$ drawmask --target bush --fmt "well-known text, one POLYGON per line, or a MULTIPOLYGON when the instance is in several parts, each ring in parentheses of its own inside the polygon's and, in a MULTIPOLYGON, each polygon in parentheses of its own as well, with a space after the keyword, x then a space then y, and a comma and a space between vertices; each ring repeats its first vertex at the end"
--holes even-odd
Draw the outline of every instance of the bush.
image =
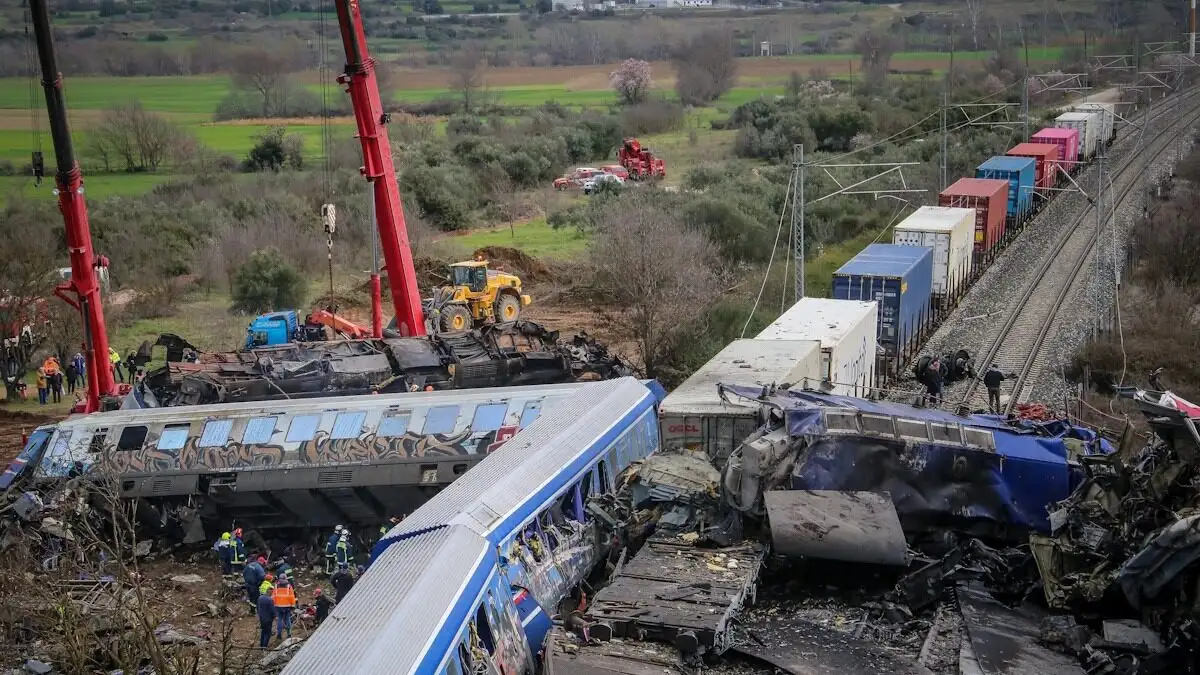
POLYGON ((621 120, 624 134, 633 136, 654 134, 675 131, 682 127, 684 119, 684 113, 683 106, 677 103, 661 100, 651 100, 627 107, 622 113, 621 120))
POLYGON ((478 182, 464 167, 451 164, 440 166, 414 166, 405 171, 402 180, 405 193, 410 194, 420 210, 422 216, 435 226, 444 231, 468 229, 472 223, 471 212, 479 206, 480 198, 478 182))
POLYGON ((274 127, 256 137, 257 142, 248 154, 243 164, 244 169, 249 172, 268 171, 279 171, 285 168, 299 171, 303 166, 303 138, 298 135, 286 133, 284 127, 274 127))
POLYGON ((234 272, 232 295, 234 309, 250 313, 257 313, 299 307, 304 300, 306 285, 300 273, 288 263, 275 248, 256 250, 246 262, 234 272))

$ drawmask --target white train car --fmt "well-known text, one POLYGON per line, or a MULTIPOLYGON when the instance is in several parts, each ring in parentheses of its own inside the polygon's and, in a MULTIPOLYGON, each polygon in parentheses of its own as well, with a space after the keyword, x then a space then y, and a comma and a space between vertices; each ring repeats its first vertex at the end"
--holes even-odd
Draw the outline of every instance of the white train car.
POLYGON ((872 301, 840 300, 808 297, 800 300, 756 336, 756 340, 814 340, 821 344, 820 376, 823 389, 839 395, 867 397, 876 383, 878 304, 872 301))

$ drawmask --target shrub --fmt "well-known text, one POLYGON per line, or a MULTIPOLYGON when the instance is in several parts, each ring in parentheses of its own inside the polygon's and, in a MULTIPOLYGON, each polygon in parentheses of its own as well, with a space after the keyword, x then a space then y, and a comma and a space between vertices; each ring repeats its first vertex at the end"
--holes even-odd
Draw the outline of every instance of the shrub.
POLYGON ((303 138, 294 134, 286 134, 284 127, 274 127, 256 137, 257 142, 248 154, 243 166, 245 170, 250 172, 267 171, 279 171, 285 168, 299 171, 303 166, 303 138))
POLYGON ((451 164, 436 167, 424 166, 411 167, 403 173, 404 192, 411 195, 420 210, 422 216, 435 226, 445 231, 468 229, 472 223, 471 212, 480 205, 479 184, 465 167, 451 164))
POLYGON ((306 287, 304 279, 296 269, 290 265, 275 248, 256 250, 246 262, 234 272, 232 295, 234 309, 250 313, 256 313, 298 307, 304 300, 306 287))
POLYGON ((624 135, 644 135, 668 132, 678 130, 683 126, 684 114, 683 106, 677 103, 661 100, 649 100, 626 108, 622 113, 621 118, 624 135))

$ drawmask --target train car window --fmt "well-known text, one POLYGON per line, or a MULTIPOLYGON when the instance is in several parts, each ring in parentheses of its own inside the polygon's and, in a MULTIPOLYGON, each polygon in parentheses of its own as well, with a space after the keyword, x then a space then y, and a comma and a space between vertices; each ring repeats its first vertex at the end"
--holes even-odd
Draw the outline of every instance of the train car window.
POLYGON ((461 644, 460 649, 454 654, 449 659, 446 670, 444 672, 448 675, 464 675, 462 660, 464 651, 465 651, 461 644))
POLYGON ((125 427, 122 431, 117 444, 117 449, 126 451, 140 449, 144 444, 147 434, 148 428, 144 425, 140 426, 125 427))
POLYGON ((276 417, 264 417, 262 418, 253 418, 248 421, 243 434, 242 443, 247 444, 259 444, 268 443, 275 432, 278 418, 276 417))
POLYGON ((594 468, 585 475, 581 484, 580 495, 581 501, 585 503, 594 492, 596 480, 594 468))
POLYGON ((377 435, 381 437, 395 437, 404 436, 408 430, 411 416, 409 413, 384 416, 381 420, 378 426, 377 435))
POLYGON ((219 447, 223 446, 228 442, 232 428, 233 420, 229 419, 222 419, 209 421, 203 428, 197 447, 219 447))
POLYGON ((610 478, 609 478, 607 462, 605 460, 601 460, 598 465, 597 474, 599 482, 599 494, 608 494, 610 491, 610 478))
POLYGON ((494 655, 495 651, 495 642, 488 618, 484 603, 481 602, 477 609, 476 616, 476 625, 478 636, 484 648, 489 655, 494 655))
POLYGON ((190 425, 184 424, 178 425, 170 425, 166 426, 160 435, 156 447, 160 450, 177 450, 183 448, 189 435, 190 425))
POLYGON ((102 428, 95 431, 89 443, 89 452, 95 454, 102 453, 104 449, 104 443, 108 432, 108 428, 102 428))
POLYGON ((335 419, 331 435, 331 439, 347 439, 358 438, 361 432, 366 416, 366 412, 347 412, 338 414, 335 419))
POLYGON ((559 506, 561 511, 567 518, 577 521, 582 521, 581 517, 577 512, 576 506, 579 496, 580 484, 575 484, 569 488, 560 501, 559 506))
POLYGON ((430 408, 427 412, 424 423, 423 434, 427 435, 436 434, 448 434, 453 432, 459 415, 459 406, 438 406, 430 408))
POLYGON ((526 403, 519 421, 519 428, 523 429, 537 419, 540 415, 542 405, 542 401, 531 401, 526 403))
POLYGON ((290 424, 286 438, 286 442, 302 442, 311 440, 315 437, 320 421, 320 415, 300 415, 293 418, 290 424))
POLYGON ((507 412, 507 404, 495 404, 481 405, 476 408, 472 426, 472 432, 485 432, 498 430, 503 426, 507 412))

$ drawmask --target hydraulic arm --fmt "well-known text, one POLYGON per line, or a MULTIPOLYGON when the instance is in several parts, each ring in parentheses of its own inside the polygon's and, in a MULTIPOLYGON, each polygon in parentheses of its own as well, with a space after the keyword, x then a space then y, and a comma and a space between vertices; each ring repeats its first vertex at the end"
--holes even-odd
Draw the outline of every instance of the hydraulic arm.
POLYGON ((65 231, 71 269, 71 281, 56 286, 55 294, 80 311, 83 320, 87 381, 86 413, 101 410, 101 397, 117 395, 117 387, 109 362, 109 345, 101 303, 98 277, 84 194, 81 170, 74 155, 62 86, 62 77, 57 68, 47 0, 31 0, 30 5, 56 161, 56 190, 60 209, 65 222, 65 231))
POLYGON ((351 98, 359 137, 363 150, 364 164, 360 171, 373 187, 377 226, 395 312, 396 329, 404 336, 425 336, 424 318, 398 183, 386 127, 389 117, 383 110, 375 72, 375 61, 369 54, 358 0, 335 0, 339 25, 346 56, 345 72, 337 80, 346 86, 351 98))

